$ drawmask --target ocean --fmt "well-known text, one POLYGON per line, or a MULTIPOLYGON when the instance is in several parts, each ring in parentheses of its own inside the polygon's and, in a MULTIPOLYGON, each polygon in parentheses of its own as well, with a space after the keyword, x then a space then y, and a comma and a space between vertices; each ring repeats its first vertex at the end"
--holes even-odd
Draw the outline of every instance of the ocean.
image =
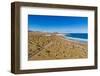
POLYGON ((65 38, 72 40, 74 40, 82 42, 87 42, 88 40, 88 33, 68 33, 70 34, 65 34, 65 38))

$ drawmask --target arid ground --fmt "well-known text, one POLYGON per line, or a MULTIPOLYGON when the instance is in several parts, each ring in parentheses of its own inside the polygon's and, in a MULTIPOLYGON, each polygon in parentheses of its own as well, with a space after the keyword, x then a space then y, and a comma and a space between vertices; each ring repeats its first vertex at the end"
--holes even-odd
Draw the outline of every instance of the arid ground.
POLYGON ((72 59, 87 58, 88 56, 88 44, 86 43, 81 43, 79 42, 66 39, 62 36, 58 35, 55 33, 50 33, 34 32, 28 32, 28 60, 46 60, 61 59, 72 59))

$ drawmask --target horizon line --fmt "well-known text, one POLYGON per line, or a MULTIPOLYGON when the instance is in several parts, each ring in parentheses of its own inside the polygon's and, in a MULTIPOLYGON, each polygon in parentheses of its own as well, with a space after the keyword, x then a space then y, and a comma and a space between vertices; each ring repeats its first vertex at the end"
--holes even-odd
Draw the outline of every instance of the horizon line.
POLYGON ((87 32, 50 32, 42 31, 38 31, 28 30, 28 32, 41 32, 52 33, 89 33, 87 32))

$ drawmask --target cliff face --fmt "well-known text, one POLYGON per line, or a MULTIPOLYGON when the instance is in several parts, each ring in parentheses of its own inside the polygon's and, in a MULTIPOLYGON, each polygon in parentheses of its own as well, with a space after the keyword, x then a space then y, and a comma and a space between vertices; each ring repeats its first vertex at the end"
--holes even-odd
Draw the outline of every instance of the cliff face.
POLYGON ((82 44, 80 43, 67 40, 64 39, 63 36, 61 36, 54 34, 50 34, 50 36, 47 36, 45 35, 49 33, 32 32, 27 33, 29 34, 28 37, 28 59, 31 60, 44 60, 59 59, 70 59, 83 58, 87 58, 87 51, 88 53, 87 48, 87 44, 82 44))

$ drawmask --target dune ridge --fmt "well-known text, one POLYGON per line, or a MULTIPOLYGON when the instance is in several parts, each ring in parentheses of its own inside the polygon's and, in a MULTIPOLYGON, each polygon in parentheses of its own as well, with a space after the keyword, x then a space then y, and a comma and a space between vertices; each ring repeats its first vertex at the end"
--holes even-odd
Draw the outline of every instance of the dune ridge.
POLYGON ((88 56, 88 49, 87 51, 88 47, 86 46, 89 44, 85 43, 83 44, 79 42, 67 40, 68 39, 64 39, 63 35, 58 33, 54 33, 40 32, 28 32, 28 60, 46 60, 61 59, 72 59, 87 58, 88 56))

